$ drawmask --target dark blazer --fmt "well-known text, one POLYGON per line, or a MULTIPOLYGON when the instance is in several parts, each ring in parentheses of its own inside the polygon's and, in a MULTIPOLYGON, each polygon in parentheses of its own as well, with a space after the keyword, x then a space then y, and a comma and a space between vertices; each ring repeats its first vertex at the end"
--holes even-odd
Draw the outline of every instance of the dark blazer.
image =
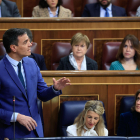
MULTIPOLYGON (((41 71, 42 70, 47 70, 45 62, 44 56, 39 54, 31 53, 31 55, 29 57, 34 59, 38 65, 41 71)), ((0 56, 0 61, 1 59, 5 56, 0 56)))
MULTIPOLYGON (((85 5, 84 10, 82 16, 83 17, 100 17, 100 4, 98 3, 92 3, 94 4, 89 4, 85 5)), ((127 16, 126 13, 125 9, 124 8, 113 5, 112 6, 112 16, 115 17, 120 17, 127 16)))
MULTIPOLYGON (((73 66, 70 64, 69 60, 69 56, 68 56, 61 58, 59 65, 57 69, 58 70, 75 70, 73 66)), ((86 56, 87 70, 97 70, 98 68, 97 62, 86 56)))
POLYGON ((117 135, 120 136, 126 136, 124 137, 131 136, 135 136, 139 135, 137 133, 138 124, 137 126, 137 121, 136 112, 134 111, 135 112, 130 111, 128 112, 122 113, 120 116, 119 126, 118 128, 117 135))
MULTIPOLYGON (((4 139, 6 137, 10 139, 14 138, 13 137, 13 123, 10 122, 12 114, 13 114, 13 96, 15 96, 15 112, 28 116, 31 116, 37 123, 36 132, 39 137, 44 137, 43 133, 43 129, 39 112, 37 104, 37 96, 40 100, 44 101, 47 101, 51 99, 56 96, 60 95, 62 91, 58 92, 54 92, 53 88, 51 87, 47 87, 47 86, 43 79, 39 69, 36 63, 33 59, 26 57, 23 58, 23 66, 26 77, 26 83, 27 87, 26 90, 25 90, 18 77, 14 69, 6 57, 5 55, 4 57, 0 62, 0 139, 4 139)), ((16 138, 22 138, 35 137, 35 133, 33 131, 29 131, 23 126, 20 123, 16 122, 15 125, 15 134, 16 138)))
POLYGON ((21 14, 20 16, 19 11, 17 7, 16 3, 8 0, 2 0, 1 7, 1 16, 4 17, 21 17, 21 14))
POLYGON ((39 54, 31 53, 31 55, 29 57, 34 59, 38 65, 41 71, 42 70, 47 70, 45 62, 44 56, 39 54))

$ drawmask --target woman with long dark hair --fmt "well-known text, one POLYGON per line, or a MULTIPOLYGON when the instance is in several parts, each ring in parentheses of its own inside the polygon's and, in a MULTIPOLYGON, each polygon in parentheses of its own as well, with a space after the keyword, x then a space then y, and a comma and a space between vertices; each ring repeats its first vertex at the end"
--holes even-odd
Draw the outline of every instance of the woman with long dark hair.
POLYGON ((128 34, 123 40, 120 46, 116 57, 117 57, 118 61, 115 61, 111 63, 110 70, 139 70, 140 68, 140 46, 138 38, 137 39, 134 35, 128 34))
POLYGON ((62 0, 40 0, 39 5, 37 5, 37 6, 33 8, 32 16, 35 17, 65 17, 63 18, 71 17, 72 13, 69 9, 67 9, 60 5, 62 5, 62 0))

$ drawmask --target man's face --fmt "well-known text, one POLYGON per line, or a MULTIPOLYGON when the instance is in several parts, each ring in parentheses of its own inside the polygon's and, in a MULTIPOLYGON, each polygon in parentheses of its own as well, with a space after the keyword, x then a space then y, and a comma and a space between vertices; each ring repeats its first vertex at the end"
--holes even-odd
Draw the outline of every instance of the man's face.
POLYGON ((18 46, 14 45, 13 49, 14 48, 13 50, 16 57, 15 56, 15 60, 20 61, 23 57, 31 55, 31 48, 32 44, 31 44, 28 36, 26 35, 28 34, 25 34, 21 36, 18 36, 18 46))
POLYGON ((111 0, 98 0, 98 2, 99 2, 101 6, 105 8, 109 6, 111 2, 111 0))
POLYGON ((0 5, 2 1, 3 0, 0 0, 0 5))

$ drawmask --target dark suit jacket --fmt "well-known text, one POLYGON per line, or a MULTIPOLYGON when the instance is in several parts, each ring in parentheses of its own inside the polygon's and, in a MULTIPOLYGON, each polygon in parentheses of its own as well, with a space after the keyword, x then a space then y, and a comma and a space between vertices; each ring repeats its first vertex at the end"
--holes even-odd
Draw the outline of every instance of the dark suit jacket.
MULTIPOLYGON (((44 56, 39 54, 31 53, 31 55, 29 57, 34 59, 38 65, 40 69, 41 70, 47 70, 44 58, 44 56)), ((3 57, 5 56, 0 56, 0 61, 3 57)))
POLYGON ((38 65, 41 71, 42 70, 47 70, 45 62, 44 56, 39 54, 31 53, 31 55, 29 57, 34 59, 38 65))
POLYGON ((127 136, 125 137, 130 136, 136 136, 138 135, 137 132, 138 127, 137 122, 136 112, 135 111, 133 112, 129 111, 131 112, 126 112, 121 114, 120 117, 119 125, 117 133, 118 136, 127 136))
MULTIPOLYGON (((75 70, 73 66, 70 64, 69 60, 69 56, 68 56, 61 58, 59 65, 57 69, 58 70, 75 70)), ((97 62, 86 56, 87 70, 97 70, 98 68, 97 62)))
POLYGON ((1 16, 4 17, 21 17, 19 13, 19 11, 17 7, 16 3, 8 0, 2 0, 1 7, 1 16))
MULTIPOLYGON (((100 17, 100 4, 98 3, 92 3, 94 4, 89 4, 85 5, 84 10, 82 16, 83 17, 100 17)), ((127 16, 126 13, 126 12, 124 8, 113 5, 112 6, 112 13, 113 17, 120 17, 127 16)))
MULTIPOLYGON (((52 98, 61 94, 61 92, 55 93, 52 88, 53 87, 47 87, 47 86, 43 79, 39 69, 36 63, 33 59, 26 57, 23 58, 23 66, 26 77, 26 83, 27 87, 26 90, 25 90, 18 77, 14 69, 6 57, 5 55, 4 57, 0 62, 0 139, 4 139, 4 137, 8 137, 9 139, 13 138, 13 123, 10 122, 12 114, 13 114, 13 96, 15 96, 15 112, 28 116, 31 116, 37 123, 36 131, 39 137, 44 137, 43 132, 43 130, 40 116, 37 104, 37 96, 41 101, 46 101, 52 99, 52 98)), ((32 132, 34 131, 29 131, 23 126, 17 122, 15 124, 15 134, 16 138, 22 138, 33 137, 36 135, 32 132)))

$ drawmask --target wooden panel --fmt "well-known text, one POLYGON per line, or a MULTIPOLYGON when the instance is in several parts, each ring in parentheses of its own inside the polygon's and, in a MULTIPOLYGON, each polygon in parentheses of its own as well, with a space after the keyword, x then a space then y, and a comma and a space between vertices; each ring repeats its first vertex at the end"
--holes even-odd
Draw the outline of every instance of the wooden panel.
POLYGON ((50 71, 51 67, 51 58, 54 56, 52 51, 53 43, 58 42, 70 42, 70 39, 66 40, 68 39, 43 39, 41 45, 42 43, 41 50, 41 54, 44 55, 45 61, 46 59, 46 63, 47 69, 49 69, 50 71))
POLYGON ((108 128, 109 132, 113 135, 116 135, 119 119, 119 111, 120 107, 119 109, 121 99, 122 97, 127 95, 129 96, 130 95, 134 95, 139 88, 139 85, 122 85, 124 86, 120 85, 111 85, 113 86, 108 86, 108 102, 109 100, 108 105, 108 118, 107 120, 109 121, 108 128), (118 95, 119 93, 119 97, 118 95), (121 95, 122 93, 122 96, 121 95))

